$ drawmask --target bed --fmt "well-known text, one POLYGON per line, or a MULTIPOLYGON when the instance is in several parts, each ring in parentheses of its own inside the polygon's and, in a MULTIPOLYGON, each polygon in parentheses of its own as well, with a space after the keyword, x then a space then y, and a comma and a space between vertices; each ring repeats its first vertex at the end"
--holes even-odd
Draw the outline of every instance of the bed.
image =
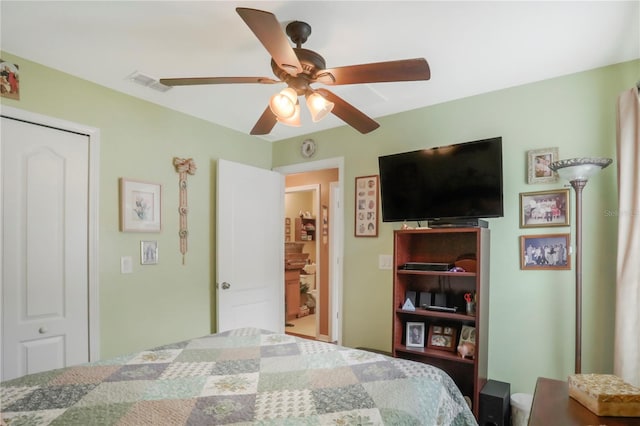
POLYGON ((106 360, 25 376, 0 384, 2 420, 8 425, 203 425, 226 424, 298 425, 477 425, 476 421, 452 379, 439 369, 425 364, 389 357, 381 354, 250 328, 244 328, 198 338, 106 360))

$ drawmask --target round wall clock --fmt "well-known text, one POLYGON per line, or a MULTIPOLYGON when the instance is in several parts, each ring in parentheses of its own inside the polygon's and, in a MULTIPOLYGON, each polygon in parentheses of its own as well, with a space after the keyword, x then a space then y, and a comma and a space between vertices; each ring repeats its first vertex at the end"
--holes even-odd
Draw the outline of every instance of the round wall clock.
POLYGON ((312 139, 307 139, 302 142, 301 147, 301 155, 306 158, 310 158, 311 157, 315 154, 316 148, 316 144, 314 140, 312 139))

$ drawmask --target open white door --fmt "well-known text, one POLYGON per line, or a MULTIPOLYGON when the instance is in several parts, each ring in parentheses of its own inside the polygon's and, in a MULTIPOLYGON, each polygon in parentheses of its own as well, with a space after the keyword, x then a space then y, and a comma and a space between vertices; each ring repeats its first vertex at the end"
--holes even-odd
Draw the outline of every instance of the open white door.
POLYGON ((255 327, 278 332, 284 332, 284 214, 284 177, 280 173, 219 159, 217 169, 217 198, 216 291, 217 332, 242 327, 255 327))

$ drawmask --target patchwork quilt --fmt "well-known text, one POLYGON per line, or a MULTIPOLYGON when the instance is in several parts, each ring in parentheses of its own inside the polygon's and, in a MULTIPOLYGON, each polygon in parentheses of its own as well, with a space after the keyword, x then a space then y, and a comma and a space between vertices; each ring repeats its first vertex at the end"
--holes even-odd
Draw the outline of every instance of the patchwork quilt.
POLYGON ((246 328, 207 336, 111 359, 26 376, 0 384, 1 419, 8 425, 154 425, 384 425, 477 425, 476 421, 452 379, 442 371, 433 366, 374 353, 257 329, 246 328))

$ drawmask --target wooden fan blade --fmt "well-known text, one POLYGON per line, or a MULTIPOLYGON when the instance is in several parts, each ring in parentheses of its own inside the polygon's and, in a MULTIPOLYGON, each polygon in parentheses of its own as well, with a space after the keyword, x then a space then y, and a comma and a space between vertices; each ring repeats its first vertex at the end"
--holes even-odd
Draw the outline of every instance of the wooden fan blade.
POLYGON ((427 61, 423 58, 412 59, 365 64, 349 66, 320 70, 314 76, 317 81, 329 85, 337 85, 386 82, 426 80, 430 80, 430 69, 427 61))
POLYGON ((281 82, 267 77, 197 77, 195 78, 166 78, 158 80, 160 83, 169 86, 205 85, 216 84, 232 84, 239 83, 243 84, 248 83, 272 84, 281 82))
POLYGON ((268 105, 267 107, 259 119, 254 126, 250 133, 252 135, 264 135, 269 134, 277 122, 277 117, 273 113, 268 105))
POLYGON ((379 127, 379 123, 378 123, 350 104, 335 94, 324 88, 320 88, 315 91, 319 93, 329 101, 334 102, 332 113, 363 134, 369 133, 379 127))
POLYGON ((269 53, 277 65, 288 73, 294 76, 302 72, 302 67, 282 28, 275 15, 269 12, 248 8, 244 8, 238 7, 236 11, 260 41, 269 53))

